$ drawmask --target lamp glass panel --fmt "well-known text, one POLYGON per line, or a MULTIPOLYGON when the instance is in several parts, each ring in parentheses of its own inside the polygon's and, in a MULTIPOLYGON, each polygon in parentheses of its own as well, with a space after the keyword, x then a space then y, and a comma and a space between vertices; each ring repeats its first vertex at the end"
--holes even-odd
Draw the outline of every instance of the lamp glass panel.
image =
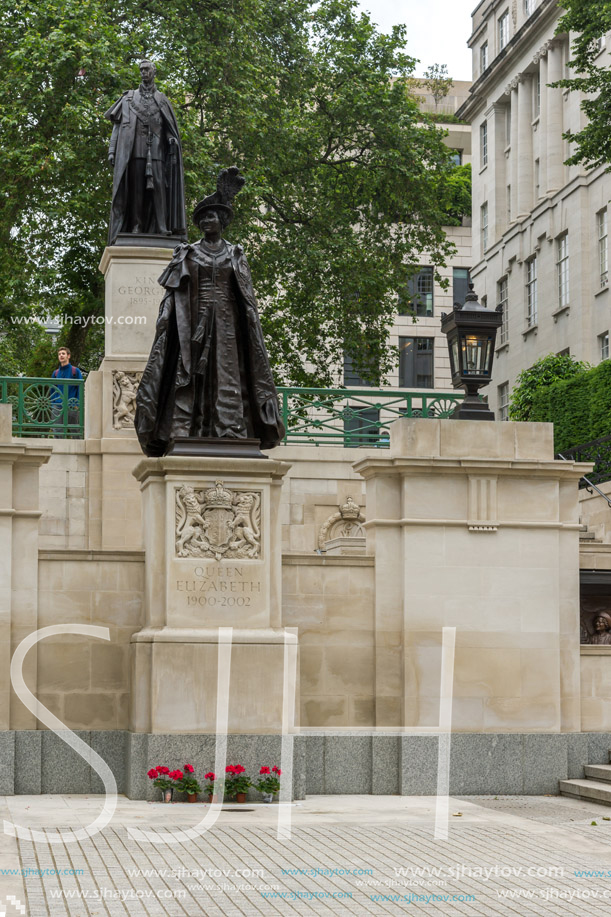
POLYGON ((458 337, 455 333, 450 342, 450 352, 451 370, 451 374, 454 375, 458 372, 460 372, 459 356, 458 337))
POLYGON ((471 331, 461 332, 462 370, 463 376, 488 376, 490 372, 489 362, 491 353, 491 336, 485 333, 483 334, 471 331))

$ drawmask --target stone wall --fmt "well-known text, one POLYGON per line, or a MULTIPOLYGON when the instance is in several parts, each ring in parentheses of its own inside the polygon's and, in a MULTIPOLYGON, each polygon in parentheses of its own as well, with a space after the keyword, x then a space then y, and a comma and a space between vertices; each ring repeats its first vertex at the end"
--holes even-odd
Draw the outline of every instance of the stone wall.
POLYGON ((143 626, 144 552, 112 552, 77 550, 59 552, 41 551, 39 562, 39 610, 38 627, 67 623, 93 624, 109 628, 109 641, 78 635, 60 635, 47 637, 38 644, 38 695, 40 702, 72 729, 118 730, 128 728, 129 687, 129 648, 131 635, 143 626))

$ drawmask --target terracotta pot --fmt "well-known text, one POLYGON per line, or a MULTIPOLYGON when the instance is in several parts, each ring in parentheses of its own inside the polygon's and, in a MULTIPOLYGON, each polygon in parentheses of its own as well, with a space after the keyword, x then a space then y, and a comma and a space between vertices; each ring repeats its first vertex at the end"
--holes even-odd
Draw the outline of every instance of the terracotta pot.
POLYGON ((236 802, 242 804, 246 802, 246 793, 237 793, 236 796, 236 802))
POLYGON ((196 803, 197 801, 198 796, 197 792, 192 794, 187 794, 187 802, 190 803, 196 803))
POLYGON ((162 789, 162 803, 171 803, 173 796, 173 788, 162 789))

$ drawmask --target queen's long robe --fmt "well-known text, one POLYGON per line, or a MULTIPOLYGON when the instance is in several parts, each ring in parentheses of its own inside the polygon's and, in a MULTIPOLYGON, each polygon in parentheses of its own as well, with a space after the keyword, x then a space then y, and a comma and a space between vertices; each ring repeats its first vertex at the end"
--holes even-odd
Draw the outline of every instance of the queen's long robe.
POLYGON ((170 441, 178 437, 255 438, 260 440, 262 449, 277 446, 284 435, 277 394, 263 337, 249 268, 242 247, 223 242, 224 248, 214 255, 203 246, 183 244, 176 249, 172 260, 158 281, 166 291, 161 303, 155 338, 138 390, 135 426, 142 449, 148 456, 164 455, 170 441))

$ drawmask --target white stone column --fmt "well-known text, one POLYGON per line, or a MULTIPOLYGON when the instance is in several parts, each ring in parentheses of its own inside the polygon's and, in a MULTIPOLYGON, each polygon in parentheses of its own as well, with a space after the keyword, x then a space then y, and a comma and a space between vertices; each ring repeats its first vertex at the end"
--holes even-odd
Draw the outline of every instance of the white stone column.
POLYGON ((522 217, 528 214, 532 208, 533 188, 533 155, 532 132, 532 81, 530 75, 522 75, 518 85, 518 114, 517 121, 519 161, 517 208, 517 218, 522 217))
POLYGON ((487 112, 489 126, 488 130, 489 158, 490 166, 493 170, 492 195, 492 211, 489 215, 489 222, 493 233, 492 238, 495 242, 500 238, 508 225, 507 214, 507 162, 505 158, 507 105, 494 104, 487 112))
POLYGON ((517 84, 512 86, 510 95, 511 113, 510 134, 511 154, 511 222, 515 221, 518 211, 518 184, 519 168, 520 164, 519 159, 518 136, 518 93, 517 84))
POLYGON ((540 182, 540 195, 543 196, 546 192, 548 185, 548 165, 547 156, 548 134, 548 94, 550 90, 547 88, 548 76, 548 67, 547 56, 545 55, 539 59, 540 87, 541 96, 540 101, 540 110, 538 134, 539 138, 540 182))
MULTIPOLYGON (((564 183, 564 171, 563 160, 564 142, 562 137, 563 129, 563 102, 561 89, 546 87, 547 102, 547 193, 553 192, 561 188, 564 183)), ((562 42, 553 41, 548 52, 547 83, 552 83, 562 78, 563 54, 562 42)))

